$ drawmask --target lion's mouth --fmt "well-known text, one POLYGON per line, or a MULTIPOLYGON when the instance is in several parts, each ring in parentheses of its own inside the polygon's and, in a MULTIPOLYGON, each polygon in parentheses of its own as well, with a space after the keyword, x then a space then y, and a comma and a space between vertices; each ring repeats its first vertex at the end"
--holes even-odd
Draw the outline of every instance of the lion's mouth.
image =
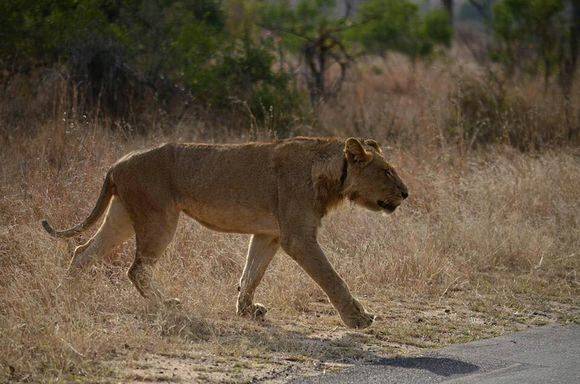
POLYGON ((379 200, 377 201, 377 205, 384 209, 385 210, 392 213, 393 212, 394 212, 398 205, 393 204, 385 201, 379 200))

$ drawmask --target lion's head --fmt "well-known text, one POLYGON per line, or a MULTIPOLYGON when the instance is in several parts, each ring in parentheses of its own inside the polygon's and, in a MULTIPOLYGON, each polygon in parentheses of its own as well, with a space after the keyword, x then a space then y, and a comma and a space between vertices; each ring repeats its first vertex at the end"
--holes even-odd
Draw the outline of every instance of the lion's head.
POLYGON ((375 211, 385 211, 391 214, 408 196, 408 189, 395 170, 385 159, 381 149, 377 142, 369 139, 362 141, 355 138, 346 139, 344 151, 348 165, 344 193, 350 200, 366 208, 375 211))

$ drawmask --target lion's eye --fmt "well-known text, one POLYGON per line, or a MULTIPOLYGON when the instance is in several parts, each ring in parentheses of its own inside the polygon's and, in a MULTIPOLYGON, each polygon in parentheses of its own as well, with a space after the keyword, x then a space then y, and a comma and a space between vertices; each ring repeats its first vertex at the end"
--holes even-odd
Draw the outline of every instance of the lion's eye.
POLYGON ((385 174, 387 177, 391 177, 392 176, 392 172, 391 174, 390 170, 386 169, 388 170, 385 170, 385 174))

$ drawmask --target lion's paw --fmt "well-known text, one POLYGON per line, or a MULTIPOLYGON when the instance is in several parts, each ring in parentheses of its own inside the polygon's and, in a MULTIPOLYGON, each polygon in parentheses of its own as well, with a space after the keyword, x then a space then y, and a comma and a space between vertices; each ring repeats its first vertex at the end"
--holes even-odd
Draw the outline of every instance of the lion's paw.
POLYGON ((257 303, 253 305, 254 309, 253 310, 253 318, 256 319, 263 320, 267 312, 267 308, 261 304, 257 303))
POLYGON ((354 307, 352 312, 342 315, 341 317, 346 326, 357 329, 363 329, 369 327, 373 323, 376 318, 376 316, 365 311, 364 307, 354 298, 352 303, 354 307))
POLYGON ((261 304, 257 303, 253 304, 251 304, 247 306, 242 309, 237 311, 238 315, 245 317, 248 317, 257 320, 263 320, 267 312, 267 308, 261 304))
POLYGON ((376 317, 372 314, 365 312, 360 313, 356 314, 343 318, 343 320, 348 327, 356 329, 363 329, 369 327, 374 321, 376 317))
POLYGON ((166 299, 163 303, 166 308, 171 309, 180 309, 181 307, 181 301, 177 298, 171 298, 170 299, 166 299))

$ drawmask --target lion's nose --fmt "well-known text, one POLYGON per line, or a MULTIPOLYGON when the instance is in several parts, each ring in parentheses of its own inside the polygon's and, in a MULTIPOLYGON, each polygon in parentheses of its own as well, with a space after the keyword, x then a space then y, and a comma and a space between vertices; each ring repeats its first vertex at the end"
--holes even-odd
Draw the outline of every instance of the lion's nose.
POLYGON ((401 191, 401 195, 403 199, 406 199, 409 195, 407 191, 406 190, 402 190, 404 191, 401 191))

